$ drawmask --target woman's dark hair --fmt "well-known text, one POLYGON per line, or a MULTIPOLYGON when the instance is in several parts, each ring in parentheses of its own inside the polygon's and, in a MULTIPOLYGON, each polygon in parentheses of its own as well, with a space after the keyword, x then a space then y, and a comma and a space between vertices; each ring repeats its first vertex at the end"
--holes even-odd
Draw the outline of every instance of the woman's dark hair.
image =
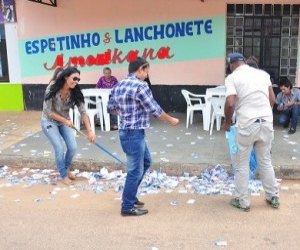
POLYGON ((279 81, 279 87, 284 86, 288 88, 290 87, 291 90, 293 87, 292 83, 290 81, 287 77, 281 77, 279 81))
MULTIPOLYGON (((80 75, 80 71, 77 68, 73 67, 67 67, 61 72, 55 81, 53 85, 51 85, 50 90, 46 96, 45 95, 45 100, 48 100, 55 96, 58 91, 63 88, 64 85, 66 81, 66 78, 75 73, 79 73, 80 75)), ((84 103, 84 97, 82 93, 78 84, 74 87, 74 88, 70 90, 71 96, 70 95, 72 106, 76 105, 78 106, 81 104, 79 103, 84 103)))
POLYGON ((57 67, 54 71, 53 75, 49 82, 50 84, 51 82, 56 80, 59 73, 63 71, 63 68, 61 67, 57 67))

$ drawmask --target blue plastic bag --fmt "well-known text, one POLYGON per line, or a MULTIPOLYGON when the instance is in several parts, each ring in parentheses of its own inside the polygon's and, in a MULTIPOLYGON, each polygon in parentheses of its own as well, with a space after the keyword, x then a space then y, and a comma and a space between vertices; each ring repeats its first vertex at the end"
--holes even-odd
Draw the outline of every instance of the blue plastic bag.
MULTIPOLYGON (((238 148, 235 142, 236 131, 236 127, 235 126, 231 126, 230 129, 230 131, 226 131, 225 135, 228 142, 230 153, 231 160, 234 154, 237 153, 238 149, 238 148)), ((249 166, 249 177, 250 179, 254 179, 256 174, 257 167, 257 163, 255 153, 253 148, 252 148, 250 157, 249 166)))
POLYGON ((231 156, 236 153, 237 153, 238 148, 237 147, 236 143, 235 142, 236 128, 235 126, 231 126, 230 129, 230 131, 227 131, 225 132, 226 138, 228 141, 228 143, 230 151, 230 156, 231 156))
POLYGON ((251 151, 249 166, 250 164, 250 171, 249 175, 250 174, 249 178, 251 179, 255 179, 255 177, 257 169, 257 163, 255 153, 253 147, 251 151))

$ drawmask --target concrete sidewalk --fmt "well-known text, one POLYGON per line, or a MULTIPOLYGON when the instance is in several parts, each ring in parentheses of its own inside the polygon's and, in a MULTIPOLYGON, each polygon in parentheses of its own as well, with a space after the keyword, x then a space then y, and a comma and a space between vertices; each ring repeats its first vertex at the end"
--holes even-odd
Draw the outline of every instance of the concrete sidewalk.
MULTIPOLYGON (((171 127, 166 124, 154 119, 152 121, 152 127, 146 131, 148 143, 153 159, 153 168, 160 168, 169 174, 174 175, 181 174, 186 171, 196 175, 204 168, 221 164, 226 167, 230 168, 230 161, 229 150, 225 136, 224 131, 218 131, 214 130, 211 137, 207 131, 203 131, 199 113, 194 116, 194 124, 187 129, 185 127, 185 114, 177 114, 171 114, 180 119, 180 124, 176 127, 171 127)), ((0 112, 0 165, 7 165, 11 167, 50 168, 55 168, 54 156, 51 145, 41 131, 40 124, 41 112, 26 111, 18 113, 4 112, 0 112)), ((272 159, 276 172, 277 177, 289 179, 300 179, 300 147, 299 149, 300 140, 299 131, 292 135, 287 135, 287 130, 275 125, 275 138, 272 149, 272 159)), ((105 166, 112 170, 122 167, 117 162, 94 145, 89 143, 85 138, 79 135, 77 139, 78 144, 78 148, 73 167, 82 170, 98 170, 102 167, 105 166)), ((123 161, 126 162, 125 156, 120 145, 117 131, 103 132, 96 128, 97 142, 123 161)))

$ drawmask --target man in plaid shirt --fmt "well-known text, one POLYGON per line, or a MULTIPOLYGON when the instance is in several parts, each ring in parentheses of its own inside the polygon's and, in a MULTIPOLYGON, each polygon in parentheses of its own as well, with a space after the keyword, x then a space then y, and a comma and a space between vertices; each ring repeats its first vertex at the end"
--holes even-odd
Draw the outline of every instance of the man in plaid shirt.
POLYGON ((144 58, 138 57, 133 61, 129 63, 129 75, 115 86, 112 90, 110 99, 108 105, 108 112, 114 114, 118 114, 120 119, 119 128, 119 136, 122 148, 127 157, 127 166, 128 170, 123 193, 123 198, 121 212, 121 216, 137 216, 147 214, 148 210, 142 208, 145 204, 136 198, 138 188, 142 180, 145 173, 149 168, 151 164, 151 155, 145 140, 145 129, 150 127, 150 115, 152 115, 160 120, 165 121, 173 126, 178 124, 179 120, 165 113, 153 98, 152 93, 147 84, 144 80, 147 76, 149 72, 149 64, 144 58))

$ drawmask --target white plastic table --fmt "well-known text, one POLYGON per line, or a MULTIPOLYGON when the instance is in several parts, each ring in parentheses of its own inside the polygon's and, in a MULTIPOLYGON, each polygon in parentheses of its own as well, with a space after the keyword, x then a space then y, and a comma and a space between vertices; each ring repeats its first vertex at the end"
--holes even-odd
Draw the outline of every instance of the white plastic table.
POLYGON ((203 119, 203 128, 204 130, 209 131, 211 118, 211 103, 210 98, 214 96, 219 96, 217 97, 225 96, 225 86, 221 85, 223 86, 220 86, 212 88, 207 88, 206 91, 206 95, 205 100, 206 104, 206 108, 204 112, 207 119, 203 119))

